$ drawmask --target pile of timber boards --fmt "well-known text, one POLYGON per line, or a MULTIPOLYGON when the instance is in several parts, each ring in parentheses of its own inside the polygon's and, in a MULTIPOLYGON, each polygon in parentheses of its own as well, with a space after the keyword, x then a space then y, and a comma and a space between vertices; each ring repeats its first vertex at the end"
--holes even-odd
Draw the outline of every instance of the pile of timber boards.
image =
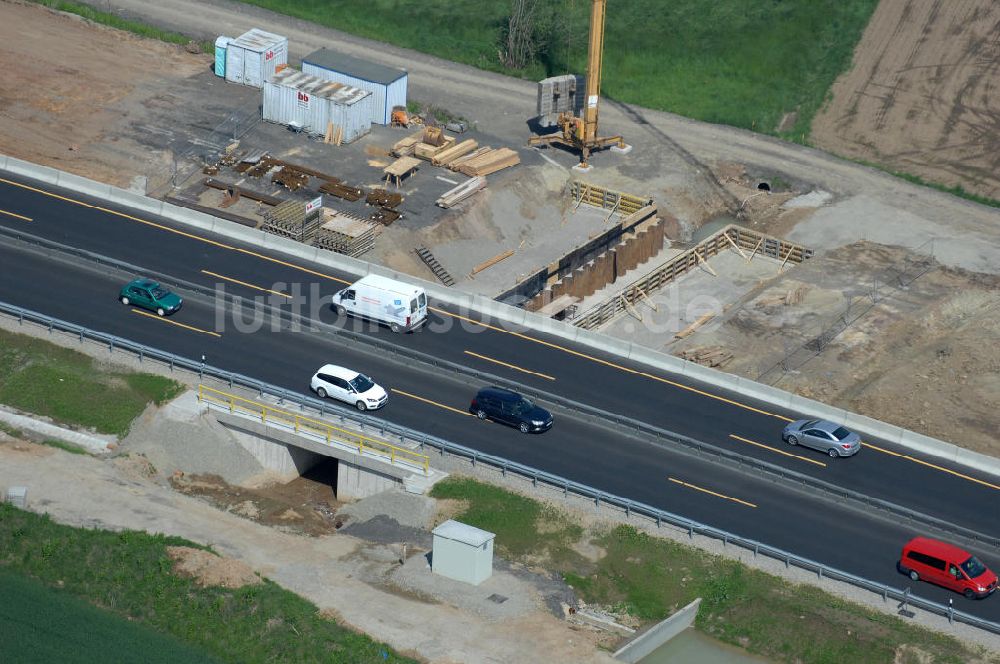
POLYGON ((379 232, 378 226, 370 221, 358 218, 342 212, 335 212, 323 207, 322 223, 317 229, 312 243, 315 247, 355 257, 362 255, 374 246, 375 238, 379 232))
POLYGON ((681 358, 690 361, 709 367, 715 367, 723 365, 729 362, 734 356, 732 352, 720 346, 701 346, 680 351, 675 355, 681 358))
POLYGON ((520 159, 516 151, 508 148, 491 149, 487 147, 475 151, 448 164, 448 168, 462 173, 471 177, 488 175, 508 167, 514 166, 520 163, 520 159))
POLYGON ((486 187, 486 182, 485 177, 479 176, 475 176, 442 194, 436 201, 437 206, 448 209, 486 187))
POLYGON ((456 159, 472 152, 478 148, 478 143, 473 139, 468 139, 438 152, 432 156, 431 161, 434 166, 446 166, 456 159))

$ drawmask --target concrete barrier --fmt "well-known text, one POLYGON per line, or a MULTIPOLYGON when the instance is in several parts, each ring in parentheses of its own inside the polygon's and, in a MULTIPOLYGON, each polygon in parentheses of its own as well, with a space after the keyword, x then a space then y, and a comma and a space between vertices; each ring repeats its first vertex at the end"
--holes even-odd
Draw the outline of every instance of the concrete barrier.
POLYGON ((630 641, 614 653, 614 658, 620 661, 635 664, 669 641, 678 634, 690 627, 696 618, 701 598, 696 599, 664 620, 646 630, 630 641))
POLYGON ((863 435, 879 437, 920 453, 944 459, 1000 477, 1000 459, 958 448, 952 444, 750 380, 682 360, 667 354, 577 327, 565 322, 548 319, 479 295, 472 295, 349 257, 308 247, 294 241, 185 208, 147 198, 119 188, 98 183, 0 154, 0 166, 6 171, 90 195, 106 190, 109 200, 136 207, 186 225, 256 246, 262 246, 352 275, 357 279, 369 273, 400 278, 423 286, 431 298, 458 307, 462 316, 472 313, 581 344, 596 350, 647 364, 652 367, 797 412, 803 416, 829 419, 845 425, 863 435))

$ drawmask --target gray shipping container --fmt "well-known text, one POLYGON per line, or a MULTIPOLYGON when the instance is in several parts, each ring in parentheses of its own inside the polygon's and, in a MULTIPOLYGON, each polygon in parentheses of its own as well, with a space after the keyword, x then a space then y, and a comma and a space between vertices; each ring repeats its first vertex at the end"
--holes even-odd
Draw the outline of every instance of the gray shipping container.
POLYGON ((303 73, 289 68, 276 73, 263 85, 263 120, 287 125, 294 123, 310 134, 325 135, 329 122, 343 128, 343 142, 351 142, 371 131, 371 109, 373 98, 370 92, 303 73))
POLYGON ((373 100, 371 122, 386 125, 390 123, 392 109, 396 106, 406 106, 408 77, 407 71, 377 64, 325 49, 320 49, 303 58, 302 65, 303 72, 372 92, 373 100))
POLYGON ((225 77, 227 81, 262 88, 265 81, 274 74, 278 65, 287 64, 288 50, 288 42, 287 38, 257 29, 253 29, 229 42, 226 47, 225 77))

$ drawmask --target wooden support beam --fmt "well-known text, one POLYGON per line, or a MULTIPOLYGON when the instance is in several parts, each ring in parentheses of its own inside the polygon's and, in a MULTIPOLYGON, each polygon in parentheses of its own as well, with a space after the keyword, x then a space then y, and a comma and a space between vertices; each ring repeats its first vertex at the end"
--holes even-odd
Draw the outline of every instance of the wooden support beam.
POLYGON ((748 263, 752 261, 753 257, 756 255, 758 250, 764 242, 764 238, 762 237, 755 246, 753 251, 750 256, 747 260, 748 263))
POLYGON ((515 254, 515 250, 508 250, 474 267, 471 274, 475 275, 484 270, 515 254))
POLYGON ((634 317, 641 322, 642 320, 642 316, 628 301, 622 293, 619 296, 625 310, 628 313, 634 317))
POLYGON ((711 319, 715 317, 715 313, 708 313, 699 317, 698 319, 688 326, 675 334, 675 339, 682 339, 688 336, 711 319))
POLYGON ((657 305, 653 302, 643 290, 636 285, 636 289, 641 296, 647 304, 649 306, 655 311, 658 311, 657 305))
POLYGON ((790 245, 785 257, 779 266, 778 271, 780 273, 791 254, 794 248, 795 247, 790 245))
POLYGON ((724 237, 728 240, 732 247, 738 251, 743 258, 749 262, 747 255, 743 251, 735 242, 729 235, 728 233, 723 233, 724 237))
POLYGON ((616 200, 616 202, 609 213, 605 218, 603 223, 607 223, 616 212, 621 202, 621 196, 619 195, 616 200))
POLYGON ((693 250, 694 254, 700 263, 704 265, 707 270, 714 276, 718 276, 717 272, 710 266, 704 258, 697 250, 693 250))

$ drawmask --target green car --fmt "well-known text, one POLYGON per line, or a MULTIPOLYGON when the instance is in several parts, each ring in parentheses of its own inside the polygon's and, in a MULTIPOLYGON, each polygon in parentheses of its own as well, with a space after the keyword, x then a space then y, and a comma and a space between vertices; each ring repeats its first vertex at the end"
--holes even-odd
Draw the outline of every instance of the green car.
POLYGON ((125 285, 121 290, 119 296, 120 301, 126 305, 134 305, 155 311, 160 317, 177 311, 182 306, 182 299, 177 295, 165 289, 158 283, 149 279, 139 278, 125 285))

